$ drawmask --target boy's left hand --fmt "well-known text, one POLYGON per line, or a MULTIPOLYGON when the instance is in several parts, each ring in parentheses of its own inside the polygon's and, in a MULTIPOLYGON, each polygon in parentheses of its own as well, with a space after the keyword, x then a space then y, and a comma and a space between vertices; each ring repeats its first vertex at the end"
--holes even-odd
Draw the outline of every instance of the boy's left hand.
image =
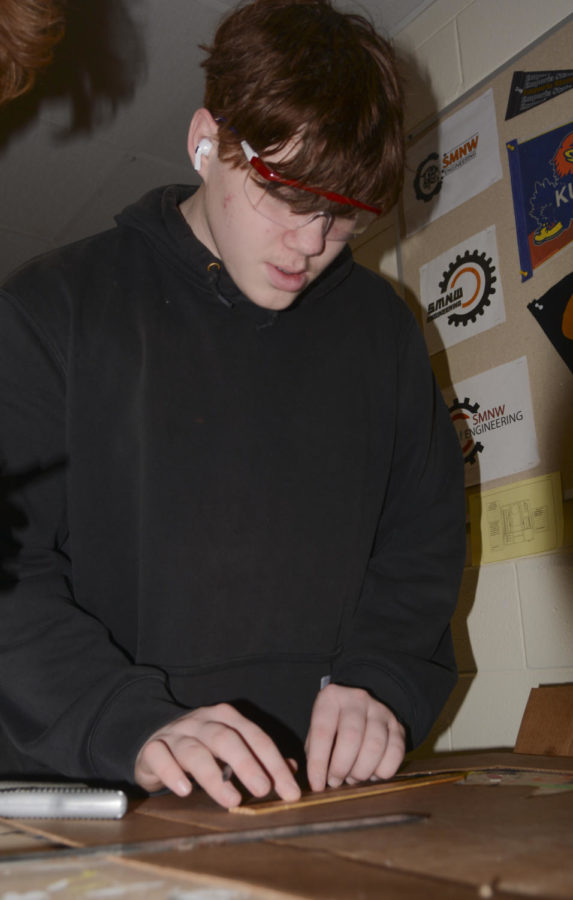
POLYGON ((366 690, 333 684, 329 684, 318 694, 313 707, 310 726, 305 745, 307 761, 307 776, 312 790, 321 792, 326 786, 337 787, 345 781, 350 784, 374 778, 387 779, 393 776, 399 767, 405 755, 405 730, 390 709, 375 699, 366 690))

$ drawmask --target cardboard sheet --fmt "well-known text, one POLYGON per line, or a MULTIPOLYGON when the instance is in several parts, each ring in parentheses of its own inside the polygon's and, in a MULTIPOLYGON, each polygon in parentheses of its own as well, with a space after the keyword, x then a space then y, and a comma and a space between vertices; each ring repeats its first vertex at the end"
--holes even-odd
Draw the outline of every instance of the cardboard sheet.
POLYGON ((544 685, 532 689, 528 701, 521 723, 516 743, 516 751, 525 754, 537 754, 541 753, 551 756, 573 758, 573 684, 560 684, 558 685, 544 685))

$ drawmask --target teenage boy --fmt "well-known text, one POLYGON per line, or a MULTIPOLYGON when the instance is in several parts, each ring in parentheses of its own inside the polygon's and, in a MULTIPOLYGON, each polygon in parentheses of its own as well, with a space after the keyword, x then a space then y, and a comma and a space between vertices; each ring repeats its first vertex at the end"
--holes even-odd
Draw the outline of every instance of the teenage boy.
POLYGON ((401 97, 390 47, 362 17, 338 13, 327 0, 255 0, 228 15, 207 52, 205 106, 194 114, 189 131, 189 155, 202 180, 199 189, 174 186, 152 192, 118 216, 117 228, 36 260, 10 278, 3 292, 0 327, 2 465, 7 479, 7 520, 10 525, 1 605, 0 712, 10 754, 4 769, 136 783, 150 791, 166 786, 183 797, 194 779, 224 807, 240 802, 240 793, 220 775, 223 765, 256 797, 273 788, 286 800, 300 795, 288 757, 304 761, 312 789, 394 775, 407 747, 425 738, 456 679, 448 624, 456 599, 465 545, 461 455, 413 316, 382 279, 354 264, 346 242, 396 202, 403 165, 401 97))

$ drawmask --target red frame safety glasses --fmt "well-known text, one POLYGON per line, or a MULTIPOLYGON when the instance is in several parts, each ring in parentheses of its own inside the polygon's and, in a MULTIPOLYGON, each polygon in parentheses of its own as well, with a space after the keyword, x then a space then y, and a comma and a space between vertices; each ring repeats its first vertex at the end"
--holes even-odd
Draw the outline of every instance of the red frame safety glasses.
POLYGON ((264 186, 247 171, 244 187, 245 193, 252 207, 270 221, 288 230, 298 229, 319 218, 323 220, 323 234, 325 239, 344 242, 363 232, 382 213, 379 208, 328 190, 307 186, 295 180, 282 177, 268 167, 244 139, 241 147, 249 164, 269 186, 264 186), (336 215, 328 211, 320 211, 308 213, 297 213, 290 206, 287 197, 276 194, 270 189, 271 185, 279 185, 304 191, 323 197, 332 203, 344 205, 352 208, 347 215, 336 215))

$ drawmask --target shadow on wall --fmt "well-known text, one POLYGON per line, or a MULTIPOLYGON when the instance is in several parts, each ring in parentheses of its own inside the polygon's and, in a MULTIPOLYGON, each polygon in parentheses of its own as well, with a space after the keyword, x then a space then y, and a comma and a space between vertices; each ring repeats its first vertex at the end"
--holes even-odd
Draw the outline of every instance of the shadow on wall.
MULTIPOLYGON (((418 199, 415 217, 417 230, 421 230, 429 223, 430 213, 433 205, 430 201, 436 192, 435 187, 439 188, 438 183, 432 186, 426 185, 422 191, 416 190, 414 186, 420 178, 419 166, 420 161, 409 153, 410 146, 437 123, 439 116, 439 103, 433 92, 430 76, 426 68, 422 67, 419 60, 404 49, 397 49, 397 56, 404 87, 406 146, 407 153, 404 180, 404 187, 410 196, 413 190, 418 199)), ((406 236, 406 227, 404 211, 404 201, 401 205, 402 218, 401 223, 402 236, 406 236)), ((431 179, 435 167, 427 166, 424 170, 424 179, 431 179)), ((435 173, 439 182, 439 170, 435 173)))
MULTIPOLYGON (((355 240, 352 245, 353 255, 357 262, 382 275, 411 308, 419 322, 421 322, 421 312, 415 289, 411 291, 404 282, 399 262, 396 270, 394 264, 397 255, 399 261, 400 255, 397 227, 398 220, 401 239, 405 239, 404 192, 411 188, 416 175, 407 158, 404 174, 404 190, 396 208, 355 240)), ((438 117, 438 107, 427 71, 420 66, 420 62, 404 48, 397 45, 395 49, 396 59, 404 94, 404 124, 406 139, 406 154, 410 143, 410 133, 419 116, 425 122, 432 122, 438 117)), ((419 213, 420 229, 425 226, 424 215, 430 216, 426 204, 421 203, 419 213)))
MULTIPOLYGON (((409 758, 431 756, 439 739, 450 728, 465 700, 477 671, 476 661, 472 650, 468 626, 468 618, 476 599, 479 567, 471 567, 471 561, 468 556, 458 606, 452 622, 452 636, 460 673, 464 677, 459 680, 430 734, 420 747, 408 754, 409 758)), ((405 89, 405 122, 407 133, 407 149, 415 144, 416 140, 430 133, 439 120, 439 105, 428 73, 417 60, 405 51, 398 50, 398 58, 405 89)), ((415 194, 419 202, 414 215, 416 237, 412 238, 414 250, 419 241, 423 241, 423 230, 429 224, 432 205, 429 201, 436 191, 431 183, 423 186, 424 190, 415 190, 416 181, 420 178, 421 165, 414 151, 407 160, 405 174, 405 189, 411 197, 415 194)), ((431 364, 438 384, 445 388, 453 384, 447 350, 438 333, 433 333, 432 345, 439 348, 431 355, 431 364)), ((403 271, 399 273, 402 279, 401 294, 422 327, 425 312, 418 295, 419 289, 418 268, 415 266, 416 280, 414 284, 407 284, 403 271)), ((460 412, 456 407, 455 401, 451 401, 450 413, 464 459, 470 460, 473 441, 468 441, 460 412)), ((402 245, 409 241, 403 201, 400 208, 400 228, 402 245)), ((431 166, 424 169, 425 178, 431 179, 431 166)), ((461 404, 464 398, 457 398, 461 404)), ((475 464, 479 468, 479 458, 475 464)))
POLYGON ((61 128, 56 137, 60 140, 70 139, 73 135, 90 133, 102 122, 114 118, 119 107, 133 98, 137 85, 146 75, 146 59, 143 41, 133 17, 134 0, 76 0, 67 7, 65 36, 56 48, 52 65, 39 77, 36 87, 27 95, 8 104, 0 110, 0 150, 7 145, 13 135, 26 129, 37 117, 43 104, 52 99, 68 100, 70 107, 70 123, 61 128))

